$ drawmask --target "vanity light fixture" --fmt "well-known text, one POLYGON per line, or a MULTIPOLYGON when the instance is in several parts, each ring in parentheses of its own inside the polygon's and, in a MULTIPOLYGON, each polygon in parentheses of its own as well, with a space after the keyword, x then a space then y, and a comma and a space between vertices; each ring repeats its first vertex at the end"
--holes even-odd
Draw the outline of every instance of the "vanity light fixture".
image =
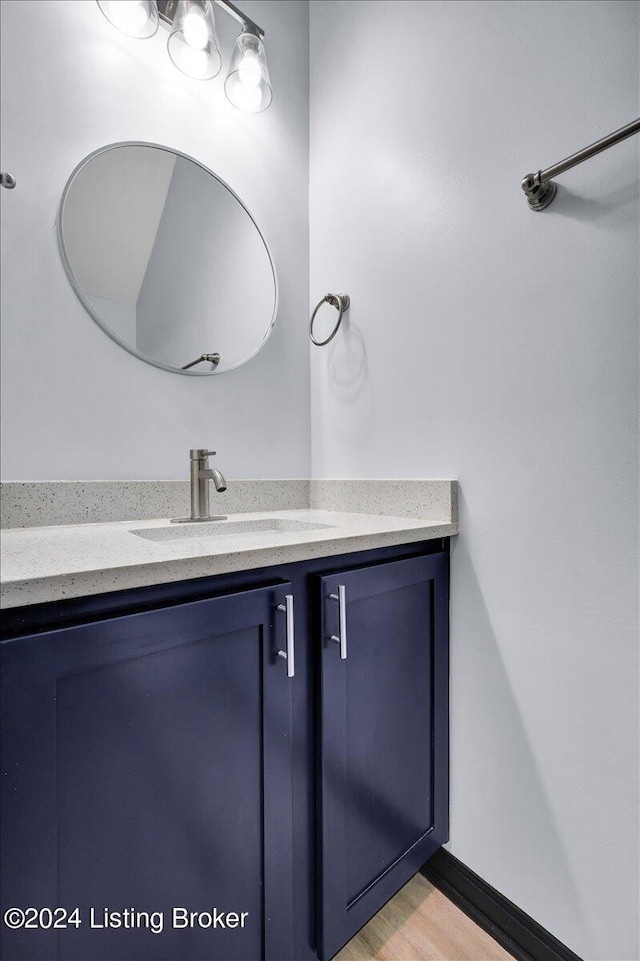
POLYGON ((159 15, 156 0, 97 0, 99 8, 105 17, 116 29, 130 37, 141 39, 146 39, 154 36, 157 31, 159 23, 159 15))
POLYGON ((161 23, 169 29, 168 53, 175 66, 193 79, 207 80, 216 76, 222 68, 222 58, 214 19, 214 4, 236 19, 241 25, 241 31, 236 41, 225 85, 226 96, 236 108, 249 113, 257 113, 266 109, 272 101, 272 91, 263 39, 265 32, 229 0, 97 0, 98 6, 107 20, 120 31, 131 37, 145 39, 153 36, 161 23))
POLYGON ((225 83, 225 93, 230 102, 241 111, 252 113, 261 112, 268 107, 272 99, 272 92, 264 47, 261 37, 246 24, 236 41, 229 71, 225 83))
POLYGON ((184 73, 194 79, 206 80, 214 77, 221 71, 222 59, 215 24, 211 0, 205 0, 204 4, 194 0, 179 0, 172 24, 167 46, 169 55, 174 65, 184 73))

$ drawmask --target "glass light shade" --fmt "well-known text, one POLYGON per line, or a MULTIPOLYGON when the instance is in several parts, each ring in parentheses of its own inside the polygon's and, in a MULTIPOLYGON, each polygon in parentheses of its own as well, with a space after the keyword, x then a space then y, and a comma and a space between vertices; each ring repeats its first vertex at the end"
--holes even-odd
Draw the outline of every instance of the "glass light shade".
POLYGON ((225 92, 228 99, 236 108, 249 113, 256 113, 264 110, 270 105, 272 98, 272 91, 264 46, 260 37, 246 30, 237 38, 228 75, 225 82, 225 92))
POLYGON ((211 0, 179 0, 167 46, 169 55, 175 66, 187 75, 195 79, 204 80, 213 78, 220 72, 222 61, 211 0))
POLYGON ((105 17, 116 29, 130 37, 141 39, 151 38, 156 32, 159 24, 159 18, 156 0, 97 0, 98 6, 105 17))

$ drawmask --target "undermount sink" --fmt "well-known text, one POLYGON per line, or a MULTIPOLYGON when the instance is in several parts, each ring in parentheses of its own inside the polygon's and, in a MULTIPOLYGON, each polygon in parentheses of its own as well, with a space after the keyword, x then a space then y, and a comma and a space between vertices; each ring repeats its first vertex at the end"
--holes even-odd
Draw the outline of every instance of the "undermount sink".
POLYGON ((264 518, 252 520, 237 521, 225 520, 215 520, 204 522, 196 522, 130 530, 131 534, 152 541, 179 541, 198 538, 217 538, 222 536, 250 534, 301 532, 332 528, 334 525, 284 518, 264 518))

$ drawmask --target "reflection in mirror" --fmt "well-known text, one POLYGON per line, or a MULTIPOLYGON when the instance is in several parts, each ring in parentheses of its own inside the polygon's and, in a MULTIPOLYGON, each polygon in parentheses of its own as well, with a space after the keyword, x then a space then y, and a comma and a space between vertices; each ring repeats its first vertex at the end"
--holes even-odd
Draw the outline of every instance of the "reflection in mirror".
POLYGON ((104 148, 85 159, 73 173, 64 192, 59 220, 59 237, 64 265, 78 296, 93 318, 119 343, 144 360, 162 367, 192 374, 226 371, 240 365, 256 354, 272 330, 277 306, 277 287, 274 267, 266 243, 250 213, 226 184, 195 161, 169 149, 147 144, 119 144, 104 148))

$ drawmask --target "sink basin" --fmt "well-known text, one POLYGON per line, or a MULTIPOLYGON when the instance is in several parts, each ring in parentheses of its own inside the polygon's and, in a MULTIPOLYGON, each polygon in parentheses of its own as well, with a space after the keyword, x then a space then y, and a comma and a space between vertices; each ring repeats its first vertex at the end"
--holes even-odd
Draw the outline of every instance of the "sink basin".
POLYGON ((251 534, 300 532, 331 528, 335 525, 283 518, 264 518, 252 520, 234 521, 230 520, 174 524, 159 527, 145 528, 128 531, 134 535, 149 540, 159 542, 167 541, 171 542, 202 538, 218 538, 222 536, 251 534))

